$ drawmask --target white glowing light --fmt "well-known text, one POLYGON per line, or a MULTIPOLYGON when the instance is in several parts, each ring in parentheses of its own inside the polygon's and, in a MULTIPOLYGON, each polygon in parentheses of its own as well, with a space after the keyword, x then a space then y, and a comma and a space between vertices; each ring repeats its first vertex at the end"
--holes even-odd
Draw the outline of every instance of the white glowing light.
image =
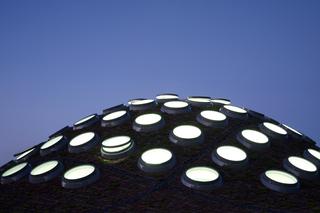
POLYGON ((207 167, 195 167, 188 169, 186 172, 186 176, 190 179, 197 182, 209 182, 217 180, 219 177, 219 173, 215 170, 211 168, 207 167))
POLYGON ((284 126, 288 129, 301 136, 303 135, 303 134, 296 130, 284 124, 282 125, 284 126))
POLYGON ((64 136, 59 135, 61 136, 58 136, 48 140, 47 142, 42 145, 40 149, 42 150, 50 147, 54 145, 60 141, 63 137, 64 136))
POLYGON ((121 146, 115 147, 102 147, 102 150, 105 152, 110 153, 114 153, 123 151, 129 148, 132 144, 133 143, 128 143, 121 146))
POLYGON ((16 160, 18 160, 26 156, 32 152, 34 149, 35 151, 35 148, 31 148, 33 149, 30 149, 24 152, 17 156, 16 155, 16 160))
POLYGON ((188 106, 189 104, 187 102, 181 101, 170 101, 165 103, 164 102, 164 106, 168 107, 169 108, 173 108, 177 109, 180 108, 184 108, 188 106))
POLYGON ((200 97, 188 97, 187 99, 190 101, 194 102, 205 103, 210 103, 211 101, 211 99, 210 98, 200 97))
POLYGON ((221 99, 212 99, 211 102, 215 103, 224 104, 222 105, 227 105, 231 104, 231 102, 227 100, 221 99))
POLYGON ((93 114, 93 115, 88 116, 80 120, 75 123, 74 124, 74 125, 78 125, 86 122, 87 121, 88 121, 96 116, 96 115, 93 114))
POLYGON ((287 131, 279 126, 272 123, 266 122, 264 122, 263 125, 268 129, 274 132, 282 135, 286 135, 287 133, 287 131))
POLYGON ((294 156, 292 156, 288 158, 288 160, 291 164, 300 169, 308 172, 315 172, 317 171, 317 167, 314 164, 307 160, 303 158, 294 156))
POLYGON ((269 140, 267 136, 262 133, 255 130, 245 129, 247 130, 243 130, 241 133, 243 137, 252 142, 260 144, 268 143, 269 140))
POLYGON ((159 122, 160 122, 161 118, 161 116, 157 114, 151 113, 150 114, 146 114, 138 116, 135 120, 136 123, 140 125, 150 125, 155 124, 159 122))
POLYGON ((25 162, 18 164, 7 170, 2 174, 2 177, 5 177, 15 174, 23 169, 27 166, 27 163, 25 162))
POLYGON ((203 111, 199 114, 203 117, 209 120, 216 121, 222 121, 226 119, 226 117, 223 113, 211 110, 206 110, 204 111, 203 111))
POLYGON ((64 177, 65 179, 70 180, 75 180, 80 179, 86 177, 90 175, 95 171, 95 167, 91 165, 81 165, 72 168, 66 172, 65 171, 64 177))
POLYGON ((141 105, 148 104, 154 102, 154 100, 152 99, 144 99, 140 100, 136 99, 138 100, 132 100, 127 103, 130 105, 141 105))
POLYGON ((221 157, 230 161, 242 161, 246 159, 247 157, 246 153, 241 149, 233 146, 219 146, 221 147, 217 148, 217 154, 221 157))
POLYGON ((112 137, 107 139, 102 142, 102 145, 106 147, 111 147, 120 146, 125 144, 129 142, 132 139, 128 136, 114 136, 116 137, 112 137))
POLYGON ((224 105, 223 107, 230 111, 242 114, 244 114, 248 112, 242 108, 236 106, 228 105, 224 105))
POLYGON ((193 139, 199 137, 201 135, 201 131, 198 127, 190 125, 180 125, 182 126, 175 127, 173 130, 173 134, 178 137, 184 139, 193 139))
POLYGON ((113 120, 119 118, 123 116, 128 112, 124 110, 120 110, 120 111, 113 112, 108 114, 103 117, 104 122, 105 121, 108 121, 113 120))
POLYGON ((73 146, 79 146, 84 144, 87 143, 94 138, 95 134, 96 133, 91 132, 87 132, 82 134, 81 134, 75 137, 70 141, 70 145, 73 146))
POLYGON ((163 94, 165 95, 160 95, 156 96, 156 99, 163 100, 172 99, 176 99, 180 98, 176 95, 170 94, 163 94))
POLYGON ((107 139, 102 142, 102 147, 103 151, 110 153, 120 152, 121 151, 125 150, 131 146, 132 144, 133 143, 129 143, 131 139, 130 137, 126 136, 116 136, 107 139))
POLYGON ((172 155, 171 151, 167 150, 168 149, 159 148, 156 148, 145 151, 141 156, 141 158, 145 163, 149 164, 156 165, 162 164, 168 162, 171 158, 172 160, 173 155, 172 155))
POLYGON ((34 175, 39 175, 43 174, 52 170, 58 165, 58 161, 54 160, 52 161, 48 161, 39 165, 32 170, 30 174, 36 176, 34 175))
POLYGON ((313 156, 319 160, 320 160, 320 152, 316 150, 312 149, 308 149, 308 152, 313 156))
POLYGON ((276 182, 284 184, 291 184, 289 185, 296 184, 298 182, 297 178, 296 178, 292 175, 286 172, 278 170, 269 170, 265 172, 265 175, 270 179, 276 182))

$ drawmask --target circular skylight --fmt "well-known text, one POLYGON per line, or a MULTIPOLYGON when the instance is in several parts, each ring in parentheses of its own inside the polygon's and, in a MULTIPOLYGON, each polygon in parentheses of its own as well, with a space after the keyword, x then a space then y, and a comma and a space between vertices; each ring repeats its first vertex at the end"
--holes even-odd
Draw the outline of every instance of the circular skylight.
POLYGON ((19 162, 22 161, 26 160, 27 159, 32 155, 33 155, 34 151, 36 151, 36 148, 32 148, 30 149, 29 149, 24 152, 20 154, 15 157, 15 161, 19 162))
POLYGON ((303 134, 296 130, 284 124, 282 124, 282 125, 291 131, 301 136, 303 135, 303 134))
POLYGON ((237 147, 233 146, 225 145, 227 146, 221 146, 214 150, 212 154, 212 160, 217 164, 220 166, 232 167, 233 168, 238 168, 246 166, 248 162, 247 155, 243 150, 237 147))
POLYGON ((76 153, 86 151, 93 147, 98 141, 96 134, 93 132, 85 132, 75 137, 70 141, 69 146, 69 152, 76 153))
POLYGON ((133 129, 139 132, 147 132, 156 130, 161 128, 164 124, 164 122, 160 114, 150 113, 149 114, 145 114, 138 116, 135 120, 133 124, 133 129))
POLYGON ((62 164, 55 160, 51 160, 43 163, 35 167, 31 172, 29 176, 29 181, 32 183, 39 183, 46 182, 56 177, 62 172, 63 168, 62 164))
POLYGON ((96 114, 92 114, 92 115, 87 116, 74 123, 73 128, 74 130, 78 130, 81 129, 86 128, 92 125, 96 122, 98 121, 98 116, 96 114))
POLYGON ((171 169, 175 164, 175 159, 171 151, 163 148, 154 148, 144 152, 139 159, 138 163, 138 167, 143 171, 149 173, 160 173, 171 169))
POLYGON ((260 126, 261 131, 268 135, 272 137, 282 137, 287 135, 287 131, 278 125, 268 122, 263 122, 260 126))
POLYGON ((54 145, 60 141, 63 137, 62 135, 55 137, 51 139, 50 139, 46 142, 40 147, 41 150, 44 149, 48 148, 54 145))
POLYGON ((4 172, 1 176, 1 183, 4 184, 13 182, 17 181, 28 174, 31 168, 29 164, 25 162, 18 164, 10 168, 4 172))
POLYGON ((203 141, 203 136, 201 131, 198 127, 191 125, 181 125, 176 127, 175 127, 171 133, 170 132, 169 138, 171 142, 184 146, 192 145, 200 143, 204 142, 203 141))
POLYGON ((138 99, 136 100, 132 100, 128 102, 130 105, 143 105, 148 104, 154 102, 154 100, 152 99, 138 99))
POLYGON ((108 114, 104 116, 102 120, 105 121, 109 121, 120 118, 120 117, 124 116, 127 112, 126 110, 122 110, 114 112, 108 114))
POLYGON ((280 192, 294 192, 298 190, 300 186, 298 179, 289 173, 283 171, 277 170, 268 170, 261 175, 261 181, 267 188, 280 192))
POLYGON ((311 162, 303 158, 295 156, 291 156, 284 160, 283 165, 285 169, 292 173, 301 178, 308 179, 314 179, 318 177, 318 171, 316 166, 311 162))
POLYGON ((184 185, 191 188, 199 190, 211 190, 222 185, 222 179, 219 173, 219 172, 212 168, 208 167, 193 167, 189 169, 182 175, 181 180, 184 185))
POLYGON ((304 151, 304 157, 308 160, 312 162, 314 164, 319 168, 320 168, 320 151, 313 149, 308 149, 304 151))
POLYGON ((208 103, 212 100, 208 97, 188 97, 187 100, 194 102, 204 103, 208 103))
POLYGON ((220 108, 220 111, 224 114, 232 118, 241 119, 247 119, 248 115, 246 110, 242 108, 236 106, 230 105, 224 105, 224 106, 220 108))
POLYGON ((133 99, 128 102, 129 105, 129 109, 132 110, 145 110, 150 109, 156 106, 156 102, 152 99, 133 99))
POLYGON ((48 172, 53 169, 58 165, 58 161, 54 160, 52 161, 48 161, 39 165, 33 169, 32 170, 30 174, 35 176, 37 175, 41 175, 48 172))
POLYGON ((91 115, 90 115, 81 119, 78 121, 74 123, 74 125, 78 125, 86 122, 90 120, 96 116, 97 115, 93 114, 91 115))
POLYGON ((171 101, 164 103, 165 106, 169 108, 174 108, 176 109, 188 107, 189 105, 187 102, 183 101, 171 101))
POLYGON ((265 148, 269 147, 269 141, 268 137, 264 134, 258 131, 249 129, 246 129, 242 131, 241 132, 237 137, 238 141, 246 147, 250 149, 259 150, 265 149, 265 148))
POLYGON ((128 155, 130 150, 132 150, 134 144, 133 143, 133 142, 129 136, 114 136, 103 141, 102 143, 101 154, 104 158, 109 159, 117 159, 125 157, 128 155))
POLYGON ((210 97, 200 96, 189 96, 188 98, 187 96, 187 100, 192 106, 201 107, 208 107, 212 105, 211 100, 211 98, 210 97))
POLYGON ((62 186, 65 188, 78 188, 83 187, 92 183, 96 181, 99 177, 99 172, 95 166, 88 164, 84 164, 86 165, 80 165, 72 168, 65 172, 63 176, 62 182, 62 186))
POLYGON ((65 137, 61 135, 54 137, 50 139, 46 142, 40 147, 40 152, 41 156, 47 155, 48 154, 54 151, 56 151, 60 150, 65 147, 65 146, 67 142, 65 137))
POLYGON ((117 126, 128 121, 130 116, 126 110, 120 110, 118 111, 112 112, 106 115, 102 118, 101 125, 104 127, 110 127, 117 126))
POLYGON ((223 113, 211 110, 204 110, 206 111, 202 111, 197 117, 197 121, 202 124, 206 126, 213 127, 225 127, 227 124, 227 118, 223 113))
POLYGON ((229 105, 225 105, 227 106, 224 106, 224 108, 233 112, 239 113, 242 114, 244 114, 248 112, 244 109, 236 106, 229 105))
POLYGON ((213 104, 227 105, 231 104, 231 101, 226 99, 212 99, 211 102, 215 103, 213 104))
POLYGON ((169 102, 165 102, 161 108, 161 111, 165 112, 169 114, 176 114, 190 112, 190 107, 188 103, 184 101, 167 101, 169 102))
POLYGON ((179 96, 175 94, 162 94, 157 96, 156 95, 157 102, 162 103, 173 100, 175 100, 179 99, 179 96))

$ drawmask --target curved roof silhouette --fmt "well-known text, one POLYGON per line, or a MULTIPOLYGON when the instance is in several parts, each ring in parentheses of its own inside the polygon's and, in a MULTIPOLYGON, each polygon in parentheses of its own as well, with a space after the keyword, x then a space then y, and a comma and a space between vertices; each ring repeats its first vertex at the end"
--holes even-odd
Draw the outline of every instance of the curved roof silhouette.
POLYGON ((319 175, 320 159, 320 151, 313 140, 294 129, 262 114, 246 108, 234 106, 226 99, 217 99, 201 96, 191 96, 183 100, 174 94, 161 94, 154 99, 132 99, 125 105, 120 105, 103 110, 103 114, 93 114, 81 119, 72 126, 65 127, 50 136, 47 141, 43 142, 14 155, 14 159, 1 167, 0 204, 2 212, 131 212, 137 211, 150 212, 313 212, 320 211, 319 201, 320 187, 319 175))

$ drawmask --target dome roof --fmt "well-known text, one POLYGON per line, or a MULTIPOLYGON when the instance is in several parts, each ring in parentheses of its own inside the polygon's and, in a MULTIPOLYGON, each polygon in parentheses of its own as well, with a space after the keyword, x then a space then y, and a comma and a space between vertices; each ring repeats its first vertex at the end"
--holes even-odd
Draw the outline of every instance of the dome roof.
POLYGON ((99 212, 117 211, 130 212, 141 209, 151 212, 167 212, 171 210, 178 212, 192 212, 201 210, 201 212, 260 212, 279 211, 310 212, 319 210, 320 181, 319 177, 320 161, 320 150, 312 140, 300 132, 262 114, 240 106, 233 105, 230 100, 203 96, 190 96, 185 99, 180 99, 177 94, 168 93, 158 95, 155 99, 139 98, 129 100, 127 105, 121 104, 81 118, 71 126, 67 126, 49 136, 45 141, 14 155, 14 159, 0 168, 1 179, 0 196, 1 209, 6 209, 10 212, 32 211, 99 212))

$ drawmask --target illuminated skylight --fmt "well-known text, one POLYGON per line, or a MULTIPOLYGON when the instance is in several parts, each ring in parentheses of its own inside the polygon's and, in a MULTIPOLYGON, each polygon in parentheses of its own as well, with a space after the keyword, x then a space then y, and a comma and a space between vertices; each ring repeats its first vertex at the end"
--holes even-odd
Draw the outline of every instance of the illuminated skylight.
POLYGON ((204 110, 206 111, 202 111, 197 117, 197 121, 202 124, 209 127, 224 127, 226 126, 228 122, 227 123, 227 118, 223 113, 211 110, 204 110))
POLYGON ((18 164, 6 170, 1 176, 1 183, 4 184, 5 184, 17 181, 19 180, 28 174, 31 169, 30 165, 28 163, 24 162, 19 164, 18 164))
POLYGON ((230 105, 224 105, 224 106, 220 108, 220 112, 221 112, 229 117, 239 119, 247 119, 248 115, 246 110, 242 108, 236 106, 230 105))
POLYGON ((305 158, 310 161, 314 164, 319 168, 320 168, 320 151, 313 149, 308 149, 303 152, 305 153, 303 153, 305 158))
POLYGON ((191 109, 188 103, 184 101, 167 101, 169 102, 165 102, 161 108, 161 111, 170 114, 176 114, 190 112, 191 110, 191 109))
POLYGON ((222 185, 222 179, 219 173, 219 172, 212 168, 208 167, 193 167, 189 169, 182 175, 181 180, 184 185, 190 188, 196 189, 199 190, 211 190, 222 185))
POLYGON ((32 183, 39 183, 46 182, 56 177, 62 173, 63 168, 62 164, 58 161, 54 160, 52 160, 43 163, 37 166, 33 169, 32 169, 30 174, 29 177, 29 181, 32 183))
POLYGON ((93 132, 85 132, 73 138, 69 143, 69 148, 68 146, 69 152, 76 153, 77 153, 89 150, 91 148, 98 142, 98 139, 95 133, 93 132))
POLYGON ((66 146, 67 141, 65 137, 61 135, 54 137, 50 139, 46 142, 40 147, 40 152, 41 156, 47 155, 48 154, 54 151, 56 151, 60 150, 66 146))
POLYGON ((175 164, 175 159, 171 151, 167 149, 161 148, 154 148, 148 150, 143 153, 139 159, 138 163, 138 167, 143 171, 149 173, 161 173, 165 171, 170 170, 175 164))
POLYGON ((225 145, 227 146, 221 146, 214 150, 212 154, 212 159, 217 165, 222 166, 237 168, 243 167, 244 166, 248 163, 247 154, 241 149, 237 147, 233 146, 225 145))
POLYGON ((106 139, 102 142, 101 153, 102 157, 106 158, 107 159, 117 159, 125 157, 128 155, 130 150, 132 150, 134 143, 129 136, 116 136, 106 139))
POLYGON ((162 119, 161 115, 153 113, 148 113, 150 114, 145 114, 138 116, 135 120, 133 124, 133 129, 136 131, 141 132, 145 132, 154 131, 161 128, 164 124, 164 120, 162 119))
POLYGON ((191 106, 200 107, 208 107, 212 106, 211 99, 210 97, 200 96, 190 96, 188 97, 187 98, 187 102, 191 104, 191 106))
POLYGON ((32 148, 16 156, 15 159, 16 161, 20 161, 25 160, 30 156, 31 156, 33 151, 35 151, 36 148, 32 148))
POLYGON ((301 136, 303 135, 303 134, 296 130, 284 124, 282 124, 282 125, 291 131, 301 136))
POLYGON ((272 137, 282 137, 287 135, 287 131, 281 127, 275 124, 268 122, 263 122, 260 126, 261 131, 268 135, 272 137))
POLYGON ((87 116, 74 123, 73 128, 75 130, 77 130, 89 127, 90 126, 97 122, 99 120, 99 116, 98 118, 97 114, 93 114, 88 116, 87 116))
POLYGON ((226 99, 211 99, 211 102, 215 103, 213 104, 227 105, 231 104, 231 101, 226 99))
POLYGON ((96 181, 99 177, 99 172, 95 166, 88 164, 83 164, 85 165, 80 165, 72 168, 65 172, 63 176, 62 182, 62 186, 65 188, 79 188, 91 184, 96 181))
POLYGON ((139 110, 145 110, 150 109, 156 106, 156 102, 152 99, 133 99, 128 102, 129 108, 129 109, 134 111, 139 110))
POLYGON ((291 156, 284 160, 283 165, 285 169, 297 176, 301 178, 308 179, 316 179, 318 176, 318 171, 316 166, 311 162, 303 158, 295 156, 291 156))
POLYGON ((158 103, 163 103, 165 102, 179 99, 179 96, 175 94, 162 94, 157 96, 156 95, 156 99, 158 103))
POLYGON ((120 110, 118 111, 112 112, 106 115, 102 118, 101 125, 104 127, 110 127, 117 126, 128 121, 130 116, 126 110, 120 110))
POLYGON ((81 119, 78 121, 73 124, 76 125, 82 124, 92 119, 97 115, 93 114, 91 115, 90 115, 81 119))
POLYGON ((300 186, 300 185, 297 178, 290 174, 286 172, 278 170, 268 170, 262 174, 260 179, 263 184, 264 185, 268 188, 275 191, 282 192, 294 192, 298 190, 300 186))
POLYGON ((184 146, 192 145, 200 143, 204 142, 203 141, 203 136, 201 131, 198 127, 191 125, 182 125, 175 127, 169 136, 170 141, 176 144, 184 146))
POLYGON ((250 149, 257 150, 261 150, 266 148, 269 147, 269 141, 268 137, 264 134, 258 131, 249 129, 247 129, 242 131, 238 134, 237 138, 240 143, 246 147, 250 149))

